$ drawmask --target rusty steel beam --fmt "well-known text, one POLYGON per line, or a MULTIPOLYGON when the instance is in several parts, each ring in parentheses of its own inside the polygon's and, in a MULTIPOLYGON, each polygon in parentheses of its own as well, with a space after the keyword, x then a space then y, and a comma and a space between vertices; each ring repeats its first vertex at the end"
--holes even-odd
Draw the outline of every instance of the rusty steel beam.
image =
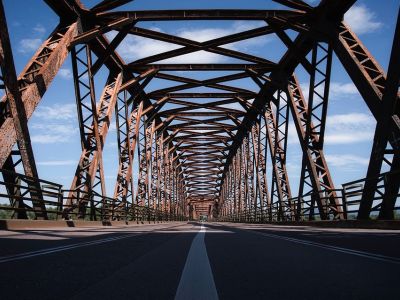
MULTIPOLYGON (((31 117, 35 109, 63 63, 68 55, 67 45, 77 33, 77 23, 72 23, 71 25, 65 26, 59 25, 44 42, 25 67, 18 77, 18 85, 27 119, 31 117)), ((0 134, 0 142, 2 146, 0 149, 0 166, 1 168, 10 154, 13 146, 17 139, 12 118, 8 117, 1 121, 0 134)), ((5 97, 0 102, 6 102, 5 97)))
POLYGON ((152 145, 153 139, 155 134, 154 130, 155 126, 155 120, 148 124, 147 125, 145 119, 143 122, 143 133, 139 132, 138 151, 140 153, 139 162, 139 170, 138 185, 138 189, 136 197, 136 204, 141 205, 150 206, 150 192, 149 187, 150 183, 149 179, 151 175, 151 171, 152 145))
POLYGON ((179 45, 184 47, 154 55, 134 61, 128 65, 147 64, 174 57, 191 53, 197 51, 204 50, 213 53, 246 61, 256 63, 261 63, 274 65, 274 63, 268 60, 262 58, 225 48, 219 47, 221 45, 242 41, 251 38, 273 33, 273 30, 269 26, 253 29, 214 39, 204 42, 198 42, 188 39, 174 36, 146 29, 136 27, 131 29, 130 33, 136 35, 179 45))
POLYGON ((233 64, 220 64, 143 64, 127 65, 127 70, 138 73, 151 69, 155 69, 161 71, 235 71, 256 70, 264 72, 272 71, 278 67, 270 64, 233 64))
MULTIPOLYGON (((0 1, 0 57, 1 77, 5 92, 5 100, 10 111, 10 117, 5 120, 13 122, 15 136, 17 141, 19 152, 24 170, 25 175, 35 179, 38 178, 38 174, 34 157, 27 121, 27 116, 18 83, 12 52, 7 25, 2 1, 0 1)), ((32 200, 32 204, 36 219, 47 219, 47 214, 45 205, 41 191, 40 184, 34 181, 28 183, 32 200)), ((26 205, 22 199, 15 199, 10 198, 12 205, 17 200, 17 207, 21 208, 26 205)), ((9 159, 8 164, 12 164, 9 152, 3 159, 9 159)), ((22 212, 17 216, 25 218, 26 213, 22 212)), ((1 150, 6 145, 2 145, 1 150)))
MULTIPOLYGON (((313 191, 312 197, 312 201, 309 213, 309 219, 314 219, 314 201, 316 201, 321 219, 328 218, 331 209, 336 217, 343 218, 341 205, 336 194, 332 179, 323 154, 323 144, 325 124, 328 102, 331 64, 332 62, 332 50, 329 44, 315 42, 312 51, 309 95, 307 104, 302 98, 302 94, 300 88, 296 82, 297 79, 293 77, 290 83, 297 92, 289 91, 290 95, 290 107, 295 118, 299 123, 295 122, 297 128, 302 128, 302 131, 298 131, 298 135, 303 149, 303 159, 299 189, 299 198, 305 194, 304 189, 306 186, 313 191), (328 195, 328 200, 326 200, 326 192, 328 195)), ((300 198, 298 202, 298 212, 299 212, 302 199, 300 198)))
POLYGON ((86 213, 86 206, 90 202, 93 190, 98 186, 100 187, 101 195, 106 196, 104 175, 102 159, 102 152, 117 99, 118 92, 122 82, 122 74, 117 75, 110 74, 102 93, 98 105, 95 96, 94 76, 91 71, 92 61, 92 54, 89 46, 83 46, 72 50, 73 72, 78 112, 78 119, 80 128, 82 152, 69 193, 65 215, 74 209, 78 207, 78 218, 84 218, 86 213))
MULTIPOLYGON (((104 63, 110 70, 115 72, 122 69, 124 65, 122 59, 115 53, 113 53, 108 60, 107 59, 104 63)), ((90 42, 92 48, 94 53, 98 56, 102 54, 107 48, 108 42, 105 38, 101 36, 90 42)), ((135 82, 132 81, 132 77, 130 73, 127 73, 126 86, 123 88, 129 88, 130 90, 132 85, 135 86, 135 82)), ((140 102, 141 100, 145 101, 147 97, 145 93, 141 92, 138 98, 140 102)), ((153 75, 153 70, 149 70, 149 72, 143 72, 144 76, 153 75)), ((137 93, 133 90, 129 92, 134 95, 137 93)))
MULTIPOLYGON (((281 59, 278 64, 278 68, 270 73, 269 77, 263 86, 252 104, 254 108, 248 112, 246 116, 241 123, 245 125, 254 122, 258 114, 262 109, 267 101, 271 101, 275 92, 280 88, 284 88, 283 83, 288 81, 295 69, 312 49, 314 42, 314 38, 307 32, 303 32, 298 35, 281 59)), ((325 13, 319 13, 319 17, 315 20, 310 28, 310 32, 314 28, 323 28, 327 27, 326 23, 326 15, 330 15, 330 20, 339 23, 344 14, 351 6, 355 2, 352 0, 343 0, 334 2, 326 1, 322 1, 318 8, 325 13)), ((241 129, 237 133, 234 141, 231 147, 231 151, 226 164, 226 172, 236 152, 240 147, 241 143, 249 128, 248 126, 241 126, 241 129)), ((250 73, 255 70, 249 69, 250 73)))
POLYGON ((244 9, 238 10, 221 9, 215 10, 205 10, 199 9, 197 10, 162 10, 140 11, 131 11, 111 12, 99 13, 96 15, 99 20, 105 22, 121 18, 129 18, 135 21, 168 21, 175 20, 173 21, 184 20, 263 20, 280 16, 280 17, 294 19, 294 20, 301 19, 305 13, 301 11, 285 10, 248 10, 244 9))
POLYGON ((254 156, 254 164, 256 180, 256 186, 255 207, 256 221, 264 221, 264 210, 268 207, 270 203, 270 199, 268 193, 266 162, 266 148, 266 143, 265 139, 260 138, 265 134, 261 131, 265 129, 261 125, 261 120, 258 120, 253 126, 251 130, 251 138, 254 156), (259 213, 260 217, 257 217, 259 213))
MULTIPOLYGON (((293 218, 292 202, 291 204, 290 199, 292 198, 289 180, 286 167, 286 153, 287 145, 289 108, 286 94, 282 91, 278 91, 277 96, 277 100, 276 113, 273 112, 271 103, 267 104, 264 116, 265 120, 265 127, 272 163, 273 171, 271 185, 271 203, 273 203, 275 196, 279 202, 279 207, 278 218, 284 219, 288 215, 293 218)), ((269 210, 273 210, 271 206, 269 210)))
MULTIPOLYGON (((327 219, 329 211, 326 210, 327 205, 329 205, 329 209, 334 211, 335 217, 343 218, 341 205, 335 191, 328 166, 326 162, 322 148, 319 147, 319 141, 318 136, 313 132, 307 132, 307 126, 313 126, 304 120, 310 120, 308 116, 309 112, 308 106, 304 98, 299 84, 296 78, 293 76, 290 81, 288 86, 289 96, 289 106, 292 113, 296 129, 303 152, 303 162, 301 179, 300 183, 305 184, 307 179, 311 182, 307 184, 313 189, 313 194, 317 203, 321 219, 327 219), (328 194, 328 199, 329 203, 325 203, 324 196, 325 190, 328 194)), ((302 191, 299 191, 299 197, 303 196, 302 191)), ((314 218, 312 213, 309 218, 314 218)))
POLYGON ((118 134, 119 156, 119 166, 116 183, 114 191, 114 198, 120 200, 122 204, 127 202, 130 196, 132 204, 134 201, 134 188, 132 176, 133 161, 135 156, 135 152, 138 134, 139 134, 140 122, 140 117, 142 113, 143 103, 142 102, 128 114, 128 107, 126 104, 126 93, 125 91, 122 104, 116 106, 117 126, 118 134))
POLYGON ((389 166, 390 170, 393 174, 387 177, 384 183, 385 189, 382 198, 381 206, 379 212, 379 219, 394 219, 394 210, 400 183, 399 174, 394 173, 400 170, 400 156, 399 125, 394 121, 400 117, 400 95, 399 91, 400 83, 400 49, 400 15, 399 13, 392 47, 388 71, 381 100, 381 115, 378 117, 375 132, 373 145, 367 173, 368 180, 365 184, 358 216, 359 219, 368 219, 371 211, 379 179, 378 179, 384 161, 389 166))
MULTIPOLYGON (((108 208, 104 201, 102 217, 156 220, 164 213, 173 218, 185 214, 216 213, 241 221, 286 220, 303 219, 306 212, 311 220, 314 216, 314 201, 322 219, 344 217, 323 153, 324 133, 328 99, 330 66, 332 58, 331 45, 365 99, 374 116, 378 119, 378 133, 385 127, 389 133, 377 147, 382 150, 385 138, 391 143, 383 153, 390 154, 393 171, 397 169, 397 145, 400 135, 398 110, 389 112, 382 103, 395 88, 396 75, 385 76, 379 66, 354 34, 342 23, 343 15, 356 0, 322 1, 315 9, 302 1, 276 0, 291 10, 226 10, 110 11, 130 1, 126 0, 102 1, 90 9, 76 0, 44 0, 60 17, 60 27, 75 26, 75 31, 64 45, 72 48, 79 121, 83 149, 89 154, 79 165, 83 180, 73 189, 90 192, 83 201, 69 202, 66 207, 79 206, 79 216, 83 218, 92 193, 97 185, 105 195, 104 175, 102 171, 101 153, 107 131, 101 133, 103 121, 98 115, 93 77, 105 66, 114 79, 117 73, 122 77, 113 93, 115 102, 107 108, 107 119, 116 105, 119 167, 111 215, 105 213, 108 208), (178 20, 264 20, 265 26, 201 42, 136 26, 142 21, 173 21, 178 20), (257 56, 222 47, 226 44, 275 33, 288 48, 277 64, 257 56), (292 115, 303 154, 299 197, 292 198, 285 164, 289 111, 292 115), (126 64, 115 50, 130 34, 176 45, 177 49, 154 55, 150 55, 126 64), (244 63, 206 64, 160 64, 162 60, 196 52, 205 51, 244 61, 244 63), (299 85, 293 73, 300 64, 310 75, 310 99, 304 99, 299 85), (204 71, 217 74, 220 70, 229 75, 217 76, 204 80, 174 75, 176 71, 204 71), (235 86, 234 80, 253 80, 261 88, 258 93, 235 86), (168 87, 148 93, 146 86, 154 79, 168 81, 168 87), (266 176, 268 146, 272 163, 271 198, 268 192, 266 176), (308 184, 312 195, 311 205, 304 207, 303 195, 308 184), (139 176, 137 186, 133 184, 132 173, 134 165, 138 166, 139 176), (379 121, 384 110, 391 118, 390 125, 379 121), (85 50, 86 58, 77 58, 75 46, 85 50), (286 28, 294 30, 297 36, 293 41, 286 32, 286 28), (110 42, 105 35, 112 30, 118 31, 110 42), (214 90, 190 92, 194 88, 214 90), (197 201, 210 201, 207 205, 199 205, 197 201), (98 58, 91 62, 91 52, 98 58), (76 24, 77 19, 80 26, 78 36, 76 24), (306 60, 311 50, 311 61, 306 60), (139 152, 135 160, 135 148, 139 152), (323 92, 317 91, 323 85, 323 92)), ((392 190, 388 189, 382 204, 381 217, 391 216, 393 200, 392 190)), ((15 164, 10 155, 14 138, 6 156, 0 156, 11 169, 15 164)), ((10 115, 4 102, 1 107, 4 113, 2 130, 10 115)), ((372 208, 363 200, 361 209, 369 212, 372 208)), ((376 165, 373 174, 380 174, 376 165)), ((97 217, 94 208, 90 217, 97 217)), ((71 191, 70 198, 77 196, 71 191)))
POLYGON ((176 99, 187 98, 185 99, 198 98, 227 98, 232 99, 240 97, 241 98, 245 99, 249 99, 254 98, 256 94, 252 92, 248 91, 250 92, 242 93, 221 93, 223 92, 215 93, 179 93, 155 94, 149 94, 149 97, 153 99, 159 99, 167 96, 167 97, 176 99))

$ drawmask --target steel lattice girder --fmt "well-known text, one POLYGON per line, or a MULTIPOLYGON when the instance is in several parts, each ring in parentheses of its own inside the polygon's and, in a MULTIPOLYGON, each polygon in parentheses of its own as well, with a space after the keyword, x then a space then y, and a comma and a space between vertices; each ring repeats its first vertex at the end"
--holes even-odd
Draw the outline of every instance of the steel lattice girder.
POLYGON ((378 180, 377 178, 381 171, 382 165, 385 161, 389 165, 390 169, 394 174, 388 178, 385 183, 385 190, 383 197, 379 214, 379 218, 384 219, 394 219, 394 210, 400 183, 399 174, 394 173, 400 169, 400 143, 399 139, 400 135, 400 94, 399 90, 400 82, 400 73, 399 69, 400 61, 400 12, 399 12, 391 56, 389 63, 389 68, 386 82, 384 92, 382 96, 382 113, 377 122, 374 139, 367 175, 371 179, 365 187, 362 198, 363 200, 360 207, 359 218, 362 219, 369 217, 369 212, 372 207, 374 196, 377 190, 378 180))
MULTIPOLYGON (((21 97, 24 104, 27 119, 29 119, 51 82, 53 80, 68 54, 67 45, 77 33, 77 24, 73 23, 67 26, 59 25, 44 42, 22 71, 18 78, 19 91, 21 92, 21 97)), ((0 135, 0 139, 2 146, 0 149, 0 168, 10 153, 12 148, 16 141, 16 135, 13 124, 13 119, 9 117, 1 120, 0 135)), ((0 102, 4 103, 7 99, 3 98, 0 102)))
MULTIPOLYGON (((27 115, 19 87, 16 73, 4 10, 2 2, 0 2, 0 63, 2 87, 5 91, 5 95, 2 100, 3 104, 5 101, 7 106, 5 109, 9 109, 10 116, 3 116, 6 122, 13 122, 13 131, 18 144, 18 148, 25 174, 31 178, 38 178, 38 175, 29 133, 27 121, 27 115)), ((46 207, 43 201, 43 196, 39 185, 33 180, 29 185, 34 212, 37 219, 47 219, 46 207)), ((19 199, 20 193, 19 191, 12 194, 18 198, 11 199, 11 205, 17 208, 17 217, 26 218, 26 213, 20 210, 24 208, 25 204, 22 197, 19 199)), ((5 177, 9 184, 14 184, 15 179, 5 177)), ((9 160, 12 159, 8 156, 12 153, 8 153, 3 157, 9 160)), ((7 188, 9 192, 13 188, 7 188)))
MULTIPOLYGON (((332 212, 337 218, 343 218, 342 210, 335 194, 334 187, 323 153, 323 143, 332 47, 360 91, 371 111, 378 120, 377 135, 389 126, 390 134, 382 139, 381 146, 389 139, 393 154, 392 169, 397 171, 398 111, 382 108, 382 99, 392 97, 398 75, 392 71, 387 81, 382 70, 358 39, 341 21, 345 13, 356 0, 322 1, 316 9, 301 1, 277 1, 292 10, 181 10, 159 11, 110 11, 130 1, 104 1, 89 10, 77 1, 45 0, 60 17, 62 23, 53 35, 59 37, 57 46, 51 48, 45 60, 57 59, 56 68, 44 67, 43 72, 49 73, 44 88, 50 82, 67 52, 66 45, 86 49, 88 61, 92 51, 98 59, 93 62, 86 62, 91 111, 89 120, 81 114, 80 125, 84 153, 90 153, 88 164, 81 162, 77 169, 90 167, 90 182, 83 190, 91 191, 98 184, 93 182, 99 170, 99 183, 105 193, 101 164, 101 153, 106 133, 102 135, 97 127, 103 128, 97 115, 97 105, 93 85, 94 76, 104 64, 111 74, 122 74, 114 92, 110 113, 117 102, 117 124, 122 120, 122 127, 118 126, 120 159, 119 173, 114 196, 124 202, 131 189, 132 199, 155 208, 161 205, 175 213, 184 212, 186 208, 184 199, 215 201, 215 205, 224 211, 236 214, 245 213, 246 220, 257 220, 267 205, 268 218, 273 218, 274 197, 278 198, 279 209, 278 218, 299 218, 301 208, 299 199, 296 208, 292 202, 285 162, 288 108, 293 115, 303 154, 303 164, 299 197, 303 195, 303 187, 308 181, 314 192, 320 216, 324 219, 332 212), (203 42, 199 42, 138 27, 137 22, 154 20, 264 20, 266 26, 203 42), (227 44, 271 33, 275 33, 289 49, 277 64, 260 57, 220 47, 227 44), (178 49, 150 56, 128 63, 124 62, 115 50, 128 35, 136 35, 178 45, 178 49), (161 60, 195 52, 201 50, 245 61, 238 64, 158 64, 161 60), (234 74, 203 80, 173 75, 169 71, 195 71, 239 71, 234 74), (293 72, 300 63, 310 75, 311 88, 307 105, 293 72), (139 180, 137 193, 135 198, 131 175, 135 143, 139 151, 139 180), (256 93, 228 84, 234 79, 251 79, 260 86, 260 92, 256 93), (265 178, 267 143, 270 148, 273 176, 270 200, 265 178), (146 93, 144 88, 154 78, 176 82, 174 86, 146 93), (313 103, 314 90, 321 82, 325 85, 322 105, 313 103), (187 93, 185 89, 204 87, 220 90, 215 92, 187 93), (326 71, 322 70, 317 50, 326 51, 326 71), (286 104, 282 106, 281 96, 274 97, 275 93, 282 90, 287 93, 286 104), (287 28, 299 33, 293 42, 286 33, 287 28), (104 34, 113 30, 118 32, 110 43, 104 34), (383 112, 392 117, 389 125, 381 121, 383 112), (321 192, 329 192, 327 211, 321 192), (233 104, 239 104, 244 110, 222 107, 233 104), (163 109, 166 103, 176 104, 179 108, 163 109), (201 104, 194 102, 200 98, 214 100, 201 104), (121 102, 117 100, 118 91, 125 93, 121 102), (305 58, 311 50, 313 54, 311 62, 305 58), (128 108, 136 112, 134 123, 128 108), (322 71, 323 79, 315 78, 322 71), (160 197, 168 200, 164 205, 160 197), (204 183, 207 178, 213 182, 204 183)), ((5 129, 4 124, 12 122, 12 118, 7 117, 0 129, 12 135, 0 159, 12 166, 11 148, 15 141, 11 129, 5 129)), ((361 206, 360 218, 369 216, 376 184, 370 184, 361 206)), ((384 198, 382 218, 391 210, 390 195, 384 198)), ((375 176, 380 170, 379 163, 370 166, 369 176, 375 176)), ((34 106, 27 109, 28 119, 41 96, 34 98, 34 106)), ((78 87, 81 79, 77 71, 73 74, 78 87)), ((78 105, 84 96, 77 92, 78 105)), ((81 190, 80 183, 72 186, 81 190)), ((398 57, 394 55, 391 59, 396 62, 398 57)))
MULTIPOLYGON (((75 202, 85 203, 89 202, 90 193, 96 185, 100 185, 101 191, 101 195, 106 196, 104 175, 102 157, 102 152, 117 99, 118 92, 122 82, 122 74, 116 75, 110 74, 102 93, 98 105, 96 105, 96 100, 94 82, 94 76, 91 71, 92 64, 91 51, 89 46, 82 46, 77 52, 74 48, 72 52, 73 70, 78 110, 78 118, 80 125, 82 152, 70 190, 68 205, 69 209, 73 208, 75 202), (86 192, 84 199, 78 199, 77 190, 86 192), (79 52, 84 56, 79 58, 79 52), (97 178, 99 182, 95 182, 97 178)), ((86 209, 85 205, 80 205, 80 216, 84 217, 86 209)))

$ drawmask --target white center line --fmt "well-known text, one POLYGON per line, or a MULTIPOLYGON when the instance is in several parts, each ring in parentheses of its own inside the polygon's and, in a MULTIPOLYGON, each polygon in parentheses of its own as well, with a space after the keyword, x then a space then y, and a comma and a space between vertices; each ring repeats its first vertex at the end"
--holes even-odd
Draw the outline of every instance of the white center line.
POLYGON ((176 293, 175 300, 218 300, 218 296, 207 252, 204 241, 206 229, 202 224, 201 229, 195 237, 192 242, 182 274, 178 288, 176 293))
MULTIPOLYGON (((155 229, 140 233, 132 233, 120 236, 94 240, 94 241, 83 242, 71 244, 63 246, 56 247, 43 249, 34 251, 26 252, 18 254, 0 257, 0 264, 12 261, 16 261, 33 257, 64 251, 72 249, 84 247, 111 242, 119 240, 137 236, 145 235, 158 230, 162 230, 165 228, 157 228, 155 229)), ((177 226, 171 226, 164 229, 172 228, 177 226)))

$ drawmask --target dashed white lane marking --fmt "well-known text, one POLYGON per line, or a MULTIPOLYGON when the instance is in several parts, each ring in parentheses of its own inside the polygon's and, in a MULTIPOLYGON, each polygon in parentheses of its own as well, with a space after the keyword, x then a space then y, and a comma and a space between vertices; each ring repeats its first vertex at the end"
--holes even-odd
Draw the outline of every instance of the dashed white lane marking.
MULTIPOLYGON (((12 255, 0 257, 0 264, 12 261, 16 261, 28 258, 64 251, 77 248, 86 247, 88 246, 102 244, 115 241, 132 237, 144 235, 158 230, 164 230, 162 229, 157 228, 157 229, 152 230, 141 233, 133 233, 120 236, 101 239, 98 239, 93 241, 77 243, 57 247, 49 248, 33 251, 12 255)), ((170 226, 165 228, 171 228, 170 226)), ((171 226, 174 227, 176 226, 171 226)))
POLYGON ((201 229, 195 237, 192 242, 182 274, 178 288, 176 293, 175 300, 218 300, 218 296, 209 260, 206 249, 204 240, 206 229, 202 224, 201 229))
POLYGON ((340 247, 309 241, 293 238, 272 234, 258 232, 258 231, 249 230, 249 232, 272 238, 279 239, 300 244, 317 247, 333 251, 354 255, 371 259, 376 260, 387 262, 395 264, 400 264, 400 258, 387 256, 368 252, 355 250, 347 248, 340 247))
POLYGON ((131 237, 140 235, 142 234, 130 234, 116 237, 97 240, 89 242, 77 243, 59 247, 49 248, 44 249, 35 251, 21 253, 19 254, 1 257, 0 258, 0 263, 2 263, 19 260, 42 255, 58 252, 64 251, 76 248, 84 247, 92 245, 101 244, 110 242, 131 237))

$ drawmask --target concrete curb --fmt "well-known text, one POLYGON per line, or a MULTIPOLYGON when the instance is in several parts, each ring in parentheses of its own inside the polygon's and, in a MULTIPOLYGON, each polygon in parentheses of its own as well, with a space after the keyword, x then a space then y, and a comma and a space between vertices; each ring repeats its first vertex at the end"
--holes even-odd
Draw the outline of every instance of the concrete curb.
POLYGON ((328 228, 352 228, 375 229, 400 229, 400 220, 338 220, 336 221, 315 221, 293 222, 287 222, 281 223, 277 222, 272 224, 281 225, 307 226, 323 227, 328 228))
POLYGON ((50 228, 57 228, 74 227, 78 228, 91 227, 102 227, 111 226, 115 227, 128 226, 132 226, 155 225, 173 223, 182 223, 178 221, 148 222, 139 223, 135 221, 127 221, 129 222, 121 221, 91 221, 69 220, 0 220, 0 230, 20 230, 27 229, 50 228))
MULTIPOLYGON (((306 226, 328 228, 348 228, 371 229, 385 229, 400 230, 400 220, 335 220, 333 221, 326 220, 322 221, 293 221, 277 222, 255 223, 244 223, 240 222, 240 224, 259 224, 289 226, 306 226)), ((234 222, 226 222, 228 223, 236 223, 234 222)), ((224 224, 225 222, 218 222, 224 224)))

